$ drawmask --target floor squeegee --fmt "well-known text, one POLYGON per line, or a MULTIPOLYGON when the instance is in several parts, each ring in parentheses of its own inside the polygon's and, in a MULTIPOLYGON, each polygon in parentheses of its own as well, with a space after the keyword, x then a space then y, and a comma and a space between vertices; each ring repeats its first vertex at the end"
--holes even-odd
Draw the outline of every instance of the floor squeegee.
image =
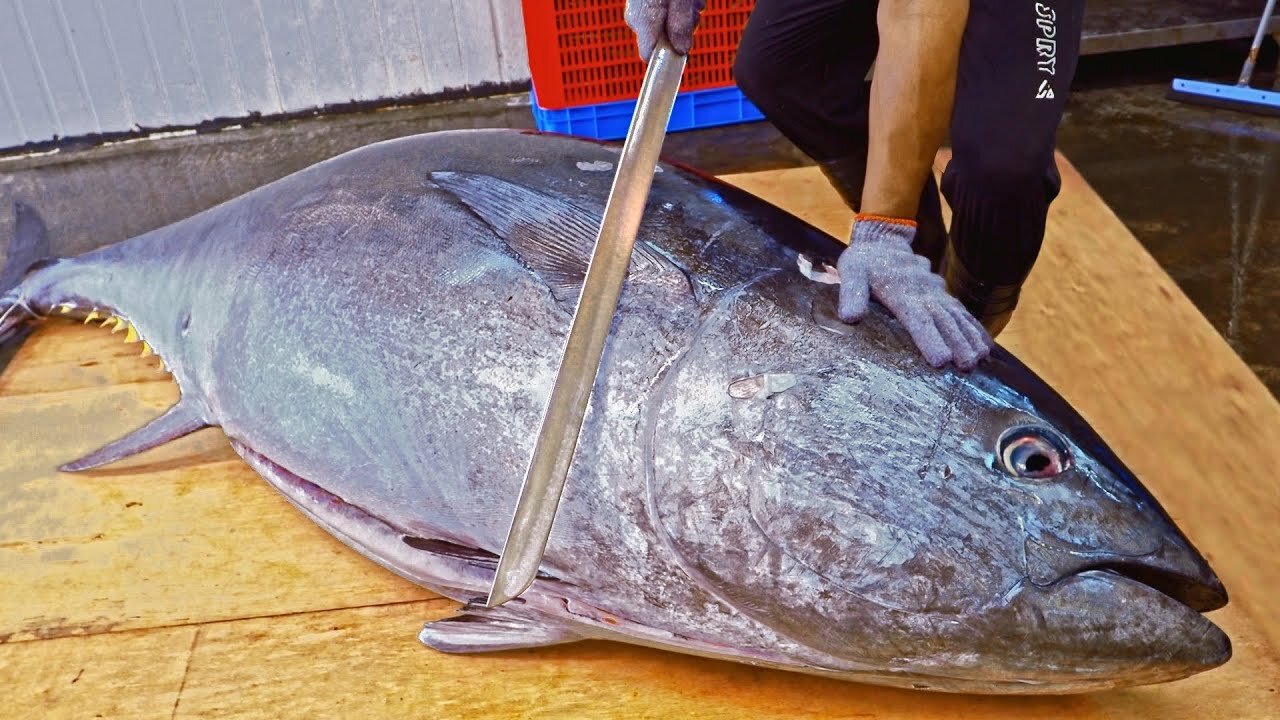
POLYGON ((1250 85, 1257 60, 1276 4, 1276 0, 1268 0, 1248 55, 1243 66, 1237 83, 1233 85, 1183 79, 1174 79, 1169 94, 1170 98, 1190 103, 1226 108, 1248 112, 1280 116, 1280 91, 1255 88, 1250 85))

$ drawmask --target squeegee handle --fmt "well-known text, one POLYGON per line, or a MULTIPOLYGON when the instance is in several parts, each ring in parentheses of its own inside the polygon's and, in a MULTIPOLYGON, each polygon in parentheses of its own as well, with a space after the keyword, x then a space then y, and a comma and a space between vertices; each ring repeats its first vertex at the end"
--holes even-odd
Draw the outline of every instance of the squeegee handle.
POLYGON ((1275 8, 1276 0, 1268 0, 1247 57, 1236 85, 1243 87, 1248 86, 1252 78, 1255 66, 1258 59, 1262 43, 1275 8))

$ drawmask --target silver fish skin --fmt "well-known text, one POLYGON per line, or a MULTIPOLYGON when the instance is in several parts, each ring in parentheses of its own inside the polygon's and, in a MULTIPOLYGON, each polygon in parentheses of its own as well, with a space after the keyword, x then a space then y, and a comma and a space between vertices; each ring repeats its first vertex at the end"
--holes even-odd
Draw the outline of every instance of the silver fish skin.
MULTIPOLYGON (((1229 638, 1203 614, 1227 604, 1227 592, 1206 561, 1134 475, 1063 398, 1002 347, 972 373, 932 369, 918 356, 901 326, 879 307, 856 326, 837 321, 831 273, 840 243, 774 206, 689 168, 664 163, 658 171, 615 323, 539 578, 525 595, 496 610, 467 604, 453 617, 425 625, 419 639, 441 652, 482 652, 598 638, 848 680, 941 691, 1008 694, 1067 693, 1171 681, 1220 666, 1232 655, 1229 638)), ((487 593, 554 376, 612 176, 617 149, 590 141, 511 130, 437 132, 378 143, 332 158, 170 226, 80 256, 42 264, 5 296, 2 334, 34 314, 119 316, 162 357, 181 390, 181 401, 161 418, 63 470, 86 470, 207 426, 220 426, 240 456, 307 516, 363 555, 406 578, 466 604, 487 593)))

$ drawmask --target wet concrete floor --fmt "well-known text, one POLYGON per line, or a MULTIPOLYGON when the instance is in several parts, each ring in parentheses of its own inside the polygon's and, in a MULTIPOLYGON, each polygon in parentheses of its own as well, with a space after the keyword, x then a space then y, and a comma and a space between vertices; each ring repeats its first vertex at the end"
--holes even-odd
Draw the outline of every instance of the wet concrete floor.
MULTIPOLYGON (((1061 150, 1235 350, 1279 398, 1280 389, 1280 118, 1186 104, 1165 97, 1171 77, 1235 84, 1248 41, 1085 59, 1058 138, 1061 150)), ((1266 46, 1254 86, 1275 87, 1275 45, 1266 46)))
MULTIPOLYGON (((1186 105, 1164 97, 1172 76, 1232 82, 1248 43, 1230 42, 1166 51, 1150 51, 1085 58, 1059 136, 1060 148, 1203 313, 1278 397, 1280 393, 1280 171, 1280 119, 1186 105)), ((70 254, 111 243, 182 218, 326 158, 372 142, 425 131, 478 127, 535 127, 525 95, 516 95, 268 123, 204 134, 150 139, 35 156, 0 158, 0 203, 24 198, 45 215, 56 252, 70 254)), ((765 122, 671 134, 663 153, 715 174, 802 165, 810 161, 765 122)), ((0 239, 10 236, 11 218, 0 212, 0 239)), ((1269 50, 1262 63, 1270 73, 1275 50, 1269 50)))

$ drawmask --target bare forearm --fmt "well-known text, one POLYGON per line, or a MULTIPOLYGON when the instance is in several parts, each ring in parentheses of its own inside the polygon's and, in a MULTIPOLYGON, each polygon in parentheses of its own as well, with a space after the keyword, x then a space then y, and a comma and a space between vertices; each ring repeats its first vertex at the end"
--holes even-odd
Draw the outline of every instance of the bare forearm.
POLYGON ((955 93, 957 59, 968 13, 968 0, 882 0, 878 12, 880 46, 872 84, 869 123, 869 153, 861 210, 865 213, 914 219, 922 187, 946 134, 955 93))

